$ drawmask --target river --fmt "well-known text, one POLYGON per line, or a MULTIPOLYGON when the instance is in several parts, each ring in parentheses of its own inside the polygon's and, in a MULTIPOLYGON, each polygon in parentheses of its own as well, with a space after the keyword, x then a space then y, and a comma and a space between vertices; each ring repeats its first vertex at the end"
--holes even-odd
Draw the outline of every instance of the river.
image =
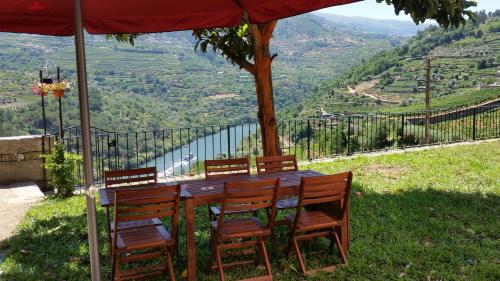
MULTIPOLYGON (((194 140, 180 148, 174 150, 147 162, 146 166, 151 167, 156 167, 160 177, 178 175, 184 173, 188 173, 191 168, 198 160, 200 166, 204 160, 216 159, 218 157, 227 158, 229 152, 232 158, 236 155, 237 147, 241 143, 242 139, 255 133, 258 128, 258 124, 243 124, 223 129, 216 133, 205 136, 194 140)), ((245 145, 245 154, 248 154, 248 145, 245 145)))

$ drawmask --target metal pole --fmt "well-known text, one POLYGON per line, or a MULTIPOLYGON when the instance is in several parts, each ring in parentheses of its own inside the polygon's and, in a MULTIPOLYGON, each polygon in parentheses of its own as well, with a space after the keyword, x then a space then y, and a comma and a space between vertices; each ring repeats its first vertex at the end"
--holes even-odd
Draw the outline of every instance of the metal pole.
POLYGON ((427 144, 428 145, 430 141, 429 138, 430 117, 430 113, 429 109, 430 105, 429 106, 430 100, 429 94, 430 90, 430 75, 431 61, 430 57, 426 57, 426 65, 425 96, 425 144, 427 144))
POLYGON ((82 19, 82 0, 74 0, 75 32, 75 42, 78 82, 81 129, 81 133, 83 148, 84 172, 84 182, 86 193, 87 225, 88 229, 89 249, 90 254, 91 276, 93 281, 101 281, 98 247, 98 242, 96 222, 96 215, 95 198, 93 190, 91 187, 93 183, 91 145, 90 124, 88 100, 88 93, 86 71, 86 61, 85 54, 84 35, 82 19))
MULTIPOLYGON (((45 110, 45 105, 43 92, 41 92, 41 99, 42 111, 42 115, 44 130, 44 135, 48 134, 47 133, 46 117, 45 110)), ((40 83, 43 84, 43 73, 41 69, 39 72, 40 83)))
MULTIPOLYGON (((62 97, 59 97, 58 99, 59 117, 59 136, 61 141, 63 141, 64 132, 63 128, 62 111, 62 97)), ((57 80, 59 84, 61 82, 60 75, 60 68, 61 67, 57 66, 57 80)))

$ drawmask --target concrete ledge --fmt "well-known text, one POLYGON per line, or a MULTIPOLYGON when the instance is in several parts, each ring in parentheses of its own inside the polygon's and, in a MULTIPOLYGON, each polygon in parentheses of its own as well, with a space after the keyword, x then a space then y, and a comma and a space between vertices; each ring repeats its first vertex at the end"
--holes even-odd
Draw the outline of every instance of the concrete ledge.
POLYGON ((40 156, 44 153, 49 153, 50 149, 49 148, 53 146, 53 138, 46 136, 35 135, 31 136, 26 136, 4 137, 0 137, 0 184, 4 183, 6 184, 14 182, 33 181, 45 188, 46 176, 45 172, 42 166, 43 160, 40 156))
POLYGON ((32 205, 39 202, 44 198, 44 194, 40 190, 39 186, 32 181, 28 181, 26 182, 22 182, 5 185, 0 185, 0 217, 2 218, 0 221, 0 243, 10 237, 18 224, 32 205))

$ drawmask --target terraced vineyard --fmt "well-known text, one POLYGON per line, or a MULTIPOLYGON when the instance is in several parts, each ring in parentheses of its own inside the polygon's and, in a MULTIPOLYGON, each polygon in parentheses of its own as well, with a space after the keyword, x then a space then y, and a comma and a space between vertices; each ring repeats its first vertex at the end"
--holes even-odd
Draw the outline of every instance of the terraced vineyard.
POLYGON ((416 36, 403 45, 378 54, 346 72, 336 79, 326 83, 316 91, 312 98, 297 115, 317 116, 325 113, 346 112, 403 112, 423 110, 423 105, 425 86, 425 69, 424 61, 427 56, 431 56, 430 86, 431 110, 442 110, 460 107, 464 107, 500 97, 500 16, 491 16, 482 19, 476 24, 469 22, 463 27, 446 32, 436 27, 431 27, 416 36))

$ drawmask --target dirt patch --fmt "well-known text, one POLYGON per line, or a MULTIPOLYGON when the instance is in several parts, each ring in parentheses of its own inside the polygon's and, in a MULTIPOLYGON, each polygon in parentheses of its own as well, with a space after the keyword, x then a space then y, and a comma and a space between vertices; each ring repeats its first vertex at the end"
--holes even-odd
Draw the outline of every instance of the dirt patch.
POLYGON ((225 99, 236 97, 239 97, 239 95, 234 93, 227 93, 225 94, 217 94, 213 96, 210 96, 209 98, 214 100, 225 99))
POLYGON ((376 173, 386 178, 393 179, 398 179, 406 173, 408 169, 406 167, 396 166, 388 166, 376 164, 372 164, 372 165, 367 166, 364 170, 369 173, 376 173))

